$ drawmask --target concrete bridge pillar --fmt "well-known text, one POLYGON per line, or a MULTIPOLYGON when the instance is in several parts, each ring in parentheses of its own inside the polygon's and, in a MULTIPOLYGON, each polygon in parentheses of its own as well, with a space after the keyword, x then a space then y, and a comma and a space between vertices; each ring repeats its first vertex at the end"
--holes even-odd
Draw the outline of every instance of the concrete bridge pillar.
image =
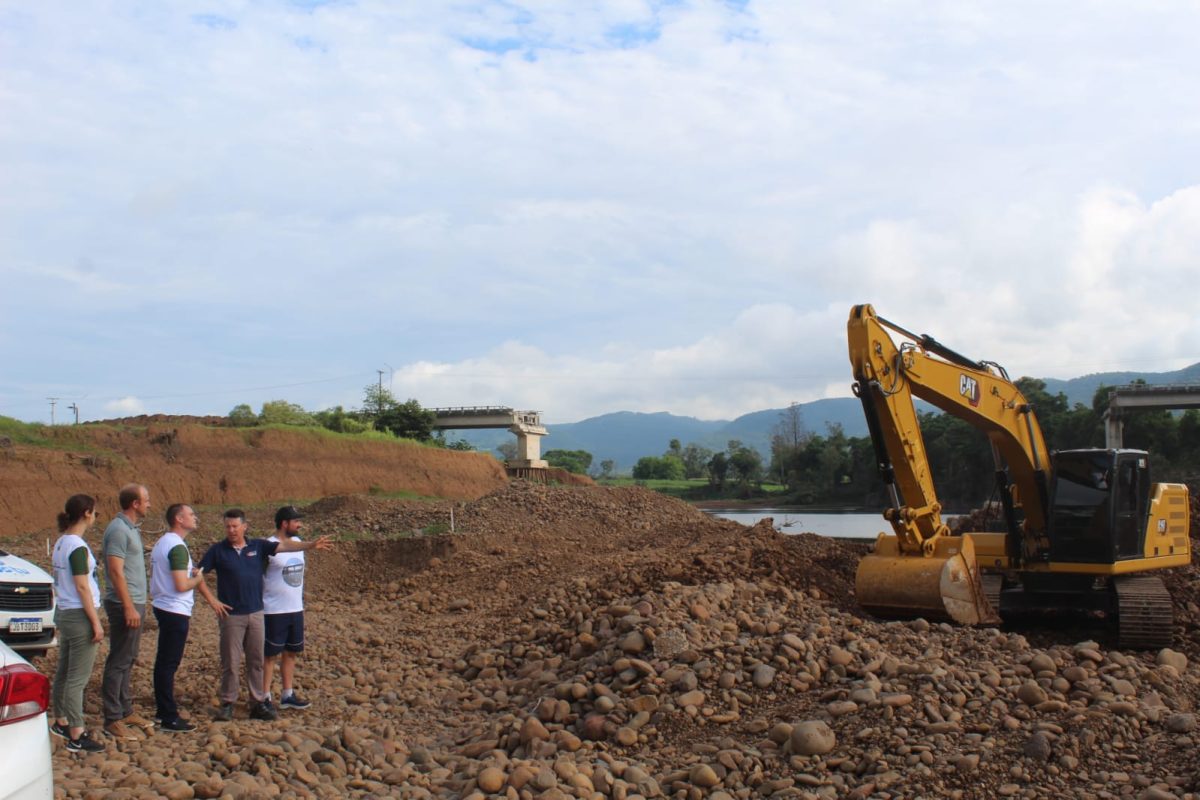
POLYGON ((540 415, 532 413, 518 413, 513 425, 508 430, 517 436, 517 457, 514 462, 510 462, 507 466, 515 468, 548 468, 548 463, 541 458, 540 447, 541 438, 548 434, 547 430, 540 422, 540 415))
POLYGON ((1103 418, 1105 429, 1105 447, 1111 449, 1120 449, 1123 445, 1123 421, 1119 413, 1114 409, 1111 408, 1104 413, 1103 418))

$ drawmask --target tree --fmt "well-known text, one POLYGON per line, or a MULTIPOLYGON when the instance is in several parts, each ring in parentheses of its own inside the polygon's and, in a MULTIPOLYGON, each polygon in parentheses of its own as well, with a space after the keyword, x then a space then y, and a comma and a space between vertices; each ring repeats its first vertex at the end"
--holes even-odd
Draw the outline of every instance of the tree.
POLYGON ((681 480, 684 475, 684 468, 682 460, 676 457, 668 455, 663 457, 646 456, 639 459, 632 472, 633 477, 638 480, 658 479, 665 480, 681 480))
POLYGON ((307 412, 300 406, 284 400, 274 400, 263 403, 259 416, 261 424, 276 424, 302 426, 314 426, 316 422, 312 415, 307 412))
POLYGON ((723 488, 729 468, 728 460, 724 452, 716 452, 709 461, 707 466, 710 483, 723 488))
POLYGON ((383 416, 388 409, 398 405, 397 399, 391 390, 378 384, 368 384, 364 389, 362 414, 375 418, 383 416))
POLYGON ((410 399, 402 403, 398 401, 390 390, 377 384, 368 384, 364 389, 363 407, 359 413, 366 420, 372 422, 377 430, 388 431, 398 437, 422 441, 432 441, 436 414, 423 408, 415 399, 410 399))
POLYGON ((518 451, 517 442, 510 440, 502 443, 495 448, 496 451, 504 461, 515 461, 517 457, 518 451))
POLYGON ((436 414, 423 408, 414 398, 401 403, 397 403, 385 408, 382 414, 375 418, 375 428, 389 431, 397 437, 429 442, 432 438, 433 428, 436 421, 436 414))
POLYGON ((727 447, 728 466, 731 473, 743 486, 760 479, 762 471, 762 458, 758 451, 744 445, 738 440, 730 440, 727 447))
POLYGON ((544 453, 544 459, 553 467, 563 468, 574 474, 586 474, 593 460, 593 454, 583 450, 572 450, 552 449, 544 453))
POLYGON ((704 477, 713 452, 694 443, 690 443, 683 448, 682 455, 686 479, 693 479, 704 477))
POLYGON ((615 461, 612 459, 605 459, 600 462, 600 471, 598 477, 604 479, 612 478, 615 470, 615 461))
POLYGON ((806 433, 800 405, 794 402, 779 412, 779 419, 772 429, 771 444, 771 461, 768 469, 772 476, 778 476, 780 482, 792 488, 796 487, 795 463, 801 450, 812 436, 806 433))
POLYGON ((352 434, 361 433, 370 429, 370 425, 362 421, 346 411, 341 405, 321 411, 314 412, 313 417, 322 427, 336 432, 352 434))
POLYGON ((258 418, 253 411, 250 405, 246 404, 238 404, 228 413, 228 419, 230 424, 235 427, 250 427, 258 424, 258 418))

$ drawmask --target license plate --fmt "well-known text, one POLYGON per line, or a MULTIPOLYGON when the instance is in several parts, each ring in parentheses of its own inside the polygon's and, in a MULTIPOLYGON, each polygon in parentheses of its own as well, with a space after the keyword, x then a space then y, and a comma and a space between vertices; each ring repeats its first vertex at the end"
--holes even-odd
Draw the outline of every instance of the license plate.
POLYGON ((14 634, 19 633, 40 633, 43 629, 43 621, 39 618, 12 618, 9 623, 9 632, 14 634))

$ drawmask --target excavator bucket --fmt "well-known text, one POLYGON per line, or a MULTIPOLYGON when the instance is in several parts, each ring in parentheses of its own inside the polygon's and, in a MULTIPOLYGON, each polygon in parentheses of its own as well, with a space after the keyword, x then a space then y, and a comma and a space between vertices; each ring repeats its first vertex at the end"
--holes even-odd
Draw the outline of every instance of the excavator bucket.
POLYGON ((923 618, 958 622, 969 625, 999 623, 999 617, 986 599, 970 536, 937 537, 934 551, 929 556, 902 554, 896 535, 880 534, 873 553, 861 559, 856 575, 856 594, 861 607, 872 614, 889 618, 923 618))

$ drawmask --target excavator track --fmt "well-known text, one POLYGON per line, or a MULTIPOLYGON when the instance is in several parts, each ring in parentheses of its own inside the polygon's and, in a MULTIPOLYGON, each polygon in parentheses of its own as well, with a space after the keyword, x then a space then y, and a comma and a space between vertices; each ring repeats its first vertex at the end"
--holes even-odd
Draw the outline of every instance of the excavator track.
POLYGON ((1118 641, 1120 647, 1135 649, 1156 649, 1170 646, 1172 639, 1173 613, 1171 597, 1160 577, 1145 575, 1129 575, 1114 578, 1113 584, 1118 606, 1118 641))
POLYGON ((1000 613, 1000 601, 1003 584, 1004 579, 1002 575, 990 574, 984 574, 981 579, 983 592, 988 602, 994 611, 998 614, 1000 613))

